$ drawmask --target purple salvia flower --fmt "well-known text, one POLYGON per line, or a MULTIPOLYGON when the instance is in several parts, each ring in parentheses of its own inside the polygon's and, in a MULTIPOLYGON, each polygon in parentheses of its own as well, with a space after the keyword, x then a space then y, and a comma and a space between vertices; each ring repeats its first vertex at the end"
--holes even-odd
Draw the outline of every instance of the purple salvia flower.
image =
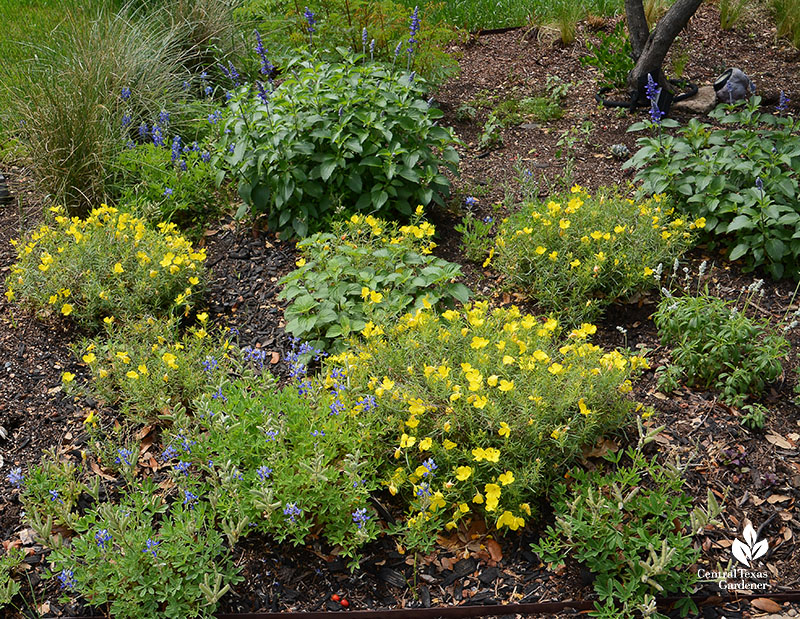
POLYGON ((776 113, 781 114, 787 110, 790 100, 783 90, 780 90, 780 96, 778 105, 776 108, 776 113))
POLYGON ((263 75, 268 76, 272 73, 274 66, 269 61, 267 57, 267 49, 264 45, 260 34, 257 29, 254 31, 257 42, 256 48, 255 49, 260 59, 261 65, 260 71, 263 75))

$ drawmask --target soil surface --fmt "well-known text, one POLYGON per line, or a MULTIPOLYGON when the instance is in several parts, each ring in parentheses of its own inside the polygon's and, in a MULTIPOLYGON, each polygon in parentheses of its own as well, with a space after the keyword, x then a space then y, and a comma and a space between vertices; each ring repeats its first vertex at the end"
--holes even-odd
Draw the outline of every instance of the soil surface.
MULTIPOLYGON (((547 43, 548 32, 522 29, 473 37, 457 51, 462 73, 436 91, 435 98, 462 141, 461 176, 455 179, 456 196, 449 210, 431 215, 439 233, 437 255, 463 264, 466 284, 498 305, 516 303, 527 311, 537 311, 531 300, 503 289, 501 276, 463 258, 457 225, 464 196, 478 197, 477 213, 501 218, 519 196, 518 174, 530 169, 543 196, 565 171, 565 156, 557 156, 559 138, 572 127, 585 127, 573 146, 573 181, 593 190, 602 185, 623 184, 632 179, 608 148, 620 143, 635 151, 636 135, 625 131, 634 119, 627 112, 597 107, 594 73, 580 64, 587 40, 595 39, 598 27, 611 31, 613 20, 593 20, 594 30, 582 22, 577 43, 567 46, 547 43), (473 120, 459 120, 458 107, 488 94, 517 97, 541 95, 548 75, 571 83, 560 120, 529 123, 502 129, 502 147, 486 150, 477 145, 487 113, 484 109, 473 120)), ((667 427, 650 449, 654 456, 677 455, 687 461, 687 491, 704 501, 708 489, 725 501, 723 526, 703 535, 702 568, 728 564, 731 540, 740 536, 746 519, 751 520, 771 548, 765 560, 771 575, 771 593, 800 589, 800 563, 797 559, 800 519, 794 510, 800 497, 800 417, 794 393, 800 332, 788 333, 792 348, 782 376, 761 401, 770 409, 764 432, 749 432, 740 423, 742 412, 721 403, 716 393, 682 388, 667 396, 656 388, 655 369, 669 360, 669 351, 660 344, 651 317, 657 297, 645 295, 609 308, 594 340, 605 347, 624 346, 647 349, 652 368, 637 382, 632 396, 657 410, 653 422, 667 427)), ((387 537, 366 548, 361 569, 352 574, 332 549, 315 542, 299 549, 251 536, 233 549, 245 580, 221 600, 220 612, 344 609, 343 598, 351 609, 383 609, 465 604, 494 604, 594 598, 589 577, 574 562, 558 573, 549 569, 528 549, 542 528, 491 539, 480 522, 445 539, 427 556, 407 556, 387 537)), ((82 421, 95 403, 71 400, 61 394, 61 374, 67 370, 83 377, 84 369, 69 349, 82 335, 63 323, 44 323, 0 296, 0 424, 8 435, 0 438, 0 542, 25 547, 24 616, 84 616, 94 614, 80 599, 61 604, 56 583, 45 579, 47 551, 38 546, 21 520, 19 499, 5 477, 11 468, 36 464, 44 450, 85 444, 82 421)), ((237 327, 241 341, 284 356, 288 348, 277 281, 294 267, 294 244, 278 241, 274 235, 242 227, 226 219, 211 227, 203 238, 212 272, 207 308, 217 323, 237 327)), ((720 32, 717 7, 704 3, 681 37, 688 58, 684 76, 699 85, 708 84, 727 67, 741 67, 756 83, 766 103, 777 100, 779 90, 791 91, 797 77, 800 53, 774 38, 774 25, 759 11, 745 16, 733 31, 720 32)), ((0 274, 7 276, 15 254, 9 242, 40 222, 43 202, 23 167, 7 164, 2 170, 18 203, 0 209, 0 274)), ((697 247, 683 263, 694 279, 702 260, 715 265, 703 280, 722 297, 734 299, 761 274, 744 274, 720 256, 697 247)), ((756 311, 760 317, 778 320, 797 307, 792 284, 766 279, 756 311)), ((701 617, 795 616, 799 607, 738 604, 704 606, 701 617)), ((543 505, 541 528, 553 518, 543 505)), ((277 362, 272 370, 286 377, 285 364, 277 362)), ((629 436, 612 437, 615 445, 624 446, 629 436)), ((676 112, 675 118, 684 123, 690 116, 676 112)), ((386 496, 375 500, 391 509, 386 496)))

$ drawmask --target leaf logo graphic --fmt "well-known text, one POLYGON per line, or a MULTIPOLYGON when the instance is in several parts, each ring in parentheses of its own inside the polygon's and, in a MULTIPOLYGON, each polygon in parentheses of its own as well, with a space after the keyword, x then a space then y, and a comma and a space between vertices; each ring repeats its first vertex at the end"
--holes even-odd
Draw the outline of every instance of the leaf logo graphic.
POLYGON ((751 523, 748 521, 743 532, 744 542, 738 539, 734 540, 732 546, 732 554, 738 561, 747 567, 751 567, 751 562, 765 555, 768 549, 768 545, 767 540, 757 541, 757 535, 751 523))

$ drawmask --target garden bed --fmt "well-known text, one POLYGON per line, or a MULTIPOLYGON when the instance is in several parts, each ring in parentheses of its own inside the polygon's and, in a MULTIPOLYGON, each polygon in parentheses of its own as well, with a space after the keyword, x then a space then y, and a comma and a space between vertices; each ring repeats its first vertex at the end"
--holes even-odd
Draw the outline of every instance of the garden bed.
MULTIPOLYGON (((592 191, 603 185, 622 184, 631 179, 608 149, 619 142, 635 150, 635 134, 626 133, 631 117, 596 107, 592 77, 578 62, 582 46, 541 46, 532 34, 522 29, 472 38, 459 50, 461 74, 434 94, 446 114, 442 124, 452 125, 463 142, 459 177, 455 181, 456 197, 477 196, 476 214, 500 220, 506 207, 493 207, 508 194, 516 195, 517 164, 553 181, 564 172, 564 157, 555 156, 564 131, 588 122, 586 134, 577 133, 571 149, 575 181, 592 191), (490 149, 478 146, 485 110, 471 121, 458 120, 457 109, 486 91, 500 97, 536 95, 551 74, 570 84, 559 120, 503 128, 503 147, 490 149)), ((373 610, 470 604, 493 604, 593 598, 588 576, 573 561, 564 571, 552 572, 529 549, 552 519, 548 506, 542 506, 542 521, 518 534, 488 535, 484 523, 440 537, 435 550, 426 556, 405 552, 387 535, 365 547, 360 569, 351 574, 344 560, 319 540, 297 548, 254 535, 239 542, 232 552, 245 579, 220 600, 219 612, 322 610, 363 609, 373 610)), ((763 527, 760 537, 769 541, 768 566, 777 592, 800 589, 800 565, 796 559, 800 522, 794 507, 800 496, 800 417, 794 394, 800 333, 789 332, 792 349, 780 380, 770 386, 762 400, 770 411, 763 432, 750 431, 741 426, 741 412, 719 401, 718 394, 683 387, 667 396, 658 390, 653 369, 634 383, 632 398, 656 409, 651 424, 667 426, 647 453, 676 454, 689 461, 686 491, 703 500, 709 488, 725 505, 723 525, 704 536, 701 564, 709 569, 729 559, 730 540, 740 535, 746 518, 763 527)), ((97 402, 71 399, 62 393, 62 373, 71 372, 82 378, 86 371, 67 347, 83 335, 65 321, 46 326, 0 297, 0 312, 5 327, 0 338, 3 380, 0 384, 0 423, 10 434, 0 445, 7 466, 30 466, 50 447, 78 461, 87 442, 84 419, 97 402)), ((270 370, 286 382, 290 340, 285 332, 278 280, 293 269, 298 255, 293 244, 225 218, 206 231, 202 239, 211 272, 207 306, 213 323, 238 329, 240 342, 266 350, 270 370)), ((749 17, 734 32, 719 31, 717 8, 705 5, 693 19, 685 35, 690 50, 685 74, 699 84, 711 82, 724 66, 738 66, 751 76, 768 102, 780 89, 791 90, 800 58, 796 50, 773 44, 773 28, 761 13, 749 17)), ((27 616, 88 616, 96 613, 80 599, 61 604, 56 580, 42 580, 48 556, 21 523, 20 502, 4 474, 0 478, 0 542, 26 548, 25 571, 32 586, 23 592, 27 616)), ((650 317, 658 301, 656 292, 609 306, 593 340, 604 347, 644 348, 654 369, 669 359, 650 317)), ((436 255, 463 265, 463 282, 498 306, 518 305, 524 312, 539 313, 531 298, 504 290, 502 277, 463 256, 454 210, 430 212, 439 234, 436 255)), ((7 164, 2 170, 20 203, 0 210, 0 270, 5 276, 16 256, 8 241, 40 223, 43 200, 24 169, 7 164)), ((718 254, 699 246, 680 264, 694 274, 704 261, 715 265, 706 279, 722 298, 734 299, 761 274, 745 274, 718 254)), ((777 320, 798 308, 792 284, 767 279, 756 309, 760 316, 777 320)), ((762 611, 744 605, 703 609, 703 617, 757 615, 762 611)), ((375 495, 377 508, 399 517, 398 506, 386 492, 375 495)), ((593 456, 625 444, 625 437, 599 445, 593 456)), ((793 617, 800 606, 780 610, 793 617)))

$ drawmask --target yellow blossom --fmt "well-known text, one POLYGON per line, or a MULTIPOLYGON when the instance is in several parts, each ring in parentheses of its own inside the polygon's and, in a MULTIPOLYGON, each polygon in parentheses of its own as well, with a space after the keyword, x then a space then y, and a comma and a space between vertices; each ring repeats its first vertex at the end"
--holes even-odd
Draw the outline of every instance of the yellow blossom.
POLYGON ((489 344, 489 340, 478 336, 472 338, 471 344, 471 348, 475 349, 479 349, 483 348, 489 344))
POLYGON ((418 447, 420 451, 426 451, 430 449, 433 443, 433 441, 431 437, 425 437, 425 438, 421 440, 418 446, 418 447))
POLYGON ((505 422, 501 422, 500 425, 500 429, 498 430, 498 434, 503 437, 508 438, 510 434, 510 428, 509 424, 505 422))
POLYGON ((120 274, 124 272, 124 268, 122 267, 121 263, 117 262, 113 267, 113 273, 118 274, 120 274))
POLYGON ((70 372, 64 372, 62 375, 62 380, 65 384, 66 383, 72 382, 75 378, 74 374, 70 372))
POLYGON ((400 446, 402 448, 409 448, 413 446, 416 442, 416 438, 414 436, 410 436, 405 433, 403 433, 401 437, 400 446))
POLYGON ((515 531, 524 526, 525 522, 523 518, 514 516, 510 511, 506 510, 498 519, 495 526, 499 529, 503 526, 507 526, 511 530, 515 531))
POLYGON ((512 471, 507 471, 502 474, 498 476, 498 482, 499 480, 503 486, 508 485, 514 482, 515 480, 514 476, 512 471))
POLYGON ((92 352, 87 353, 89 354, 83 355, 82 359, 85 363, 89 364, 93 363, 96 359, 96 355, 92 352))
POLYGON ((73 306, 68 303, 63 305, 61 309, 61 313, 66 316, 70 315, 73 311, 73 306))
POLYGON ((592 413, 591 409, 588 408, 583 398, 581 398, 578 403, 579 407, 580 413, 586 416, 587 416, 592 413))
POLYGON ((445 439, 442 444, 446 450, 450 450, 457 446, 457 444, 449 439, 445 439))
POLYGON ((503 392, 507 392, 513 390, 514 386, 514 381, 509 381, 505 379, 501 379, 499 387, 499 390, 503 392))
POLYGON ((177 358, 174 354, 167 352, 162 355, 162 361, 169 367, 177 370, 178 366, 176 362, 177 358))
POLYGON ((460 481, 464 481, 468 479, 471 475, 473 471, 473 468, 468 466, 459 466, 456 470, 456 479, 460 481))

